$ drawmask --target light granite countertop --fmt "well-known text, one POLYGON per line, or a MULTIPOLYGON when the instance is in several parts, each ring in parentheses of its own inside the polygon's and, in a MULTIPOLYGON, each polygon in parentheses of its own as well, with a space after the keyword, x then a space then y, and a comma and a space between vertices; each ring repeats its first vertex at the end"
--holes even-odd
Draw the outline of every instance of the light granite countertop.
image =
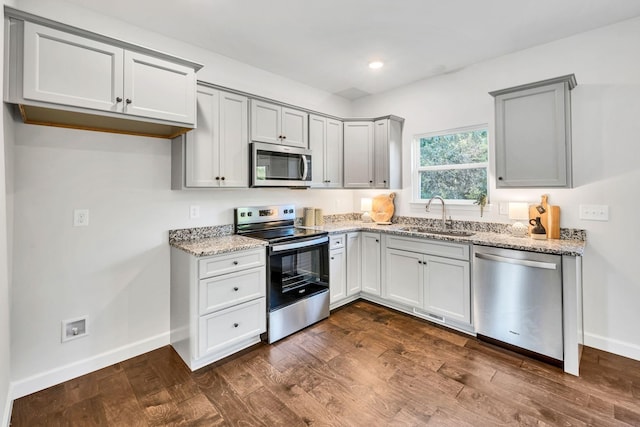
MULTIPOLYGON (((305 227, 325 231, 332 235, 357 231, 383 232, 389 234, 487 246, 560 255, 583 256, 586 243, 584 239, 574 238, 535 240, 528 237, 515 237, 504 231, 504 227, 498 227, 502 232, 470 230, 475 234, 468 236, 452 236, 431 234, 405 230, 404 228, 424 224, 408 223, 396 223, 388 225, 382 225, 351 220, 329 222, 323 226, 305 227)), ((232 234, 232 226, 215 226, 196 229, 170 230, 170 245, 198 257, 208 256, 261 247, 265 247, 268 242, 232 234)), ((577 236, 581 235, 578 230, 577 236)))
POLYGON ((220 236, 199 239, 179 241, 174 241, 170 242, 171 246, 182 250, 198 257, 209 256, 262 247, 267 245, 266 241, 235 235, 224 235, 220 236))
POLYGON ((476 231, 470 236, 450 236, 416 232, 403 230, 403 228, 414 226, 410 224, 395 223, 388 225, 381 225, 373 223, 365 223, 358 221, 344 221, 342 222, 328 223, 322 226, 308 227, 329 232, 329 234, 338 234, 355 231, 385 232, 391 234, 412 237, 427 238, 431 239, 511 249, 562 255, 583 256, 586 241, 577 239, 557 239, 535 240, 528 237, 515 237, 506 233, 476 231))

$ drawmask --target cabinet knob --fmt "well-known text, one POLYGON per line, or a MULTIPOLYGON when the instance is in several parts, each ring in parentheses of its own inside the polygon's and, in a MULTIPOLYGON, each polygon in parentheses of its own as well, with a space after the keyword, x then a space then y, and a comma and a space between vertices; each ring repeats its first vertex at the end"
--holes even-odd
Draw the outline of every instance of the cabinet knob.
POLYGON ((370 180, 369 183, 372 184, 373 182, 373 180, 370 180))
POLYGON ((239 323, 234 323, 233 325, 236 329, 239 325, 239 323))
POLYGON ((220 178, 221 177, 217 176, 216 175, 215 180, 220 180, 220 178))
POLYGON ((422 264, 422 261, 420 260, 417 261, 419 262, 417 263, 422 264))
POLYGON ((233 261, 233 265, 238 265, 238 261, 233 261))
POLYGON ((501 177, 498 177, 498 180, 503 180, 503 177, 499 176, 501 177))
POLYGON ((384 181, 382 182, 386 184, 388 182, 386 180, 382 180, 384 181))
POLYGON ((233 290, 237 292, 239 289, 238 287, 234 287, 233 290))
POLYGON ((131 104, 132 102, 132 100, 128 98, 125 100, 126 104, 131 104))
POLYGON ((221 180, 223 180, 224 182, 225 178, 224 175, 223 177, 222 175, 221 180))
POLYGON ((286 135, 285 137, 283 134, 282 139, 286 139, 286 135))
POLYGON ((117 103, 122 102, 123 99, 121 97, 117 97, 116 100, 117 103))
POLYGON ((332 257, 331 256, 331 260, 334 260, 336 258, 332 257))
POLYGON ((379 239, 376 239, 375 242, 378 243, 379 241, 379 239))

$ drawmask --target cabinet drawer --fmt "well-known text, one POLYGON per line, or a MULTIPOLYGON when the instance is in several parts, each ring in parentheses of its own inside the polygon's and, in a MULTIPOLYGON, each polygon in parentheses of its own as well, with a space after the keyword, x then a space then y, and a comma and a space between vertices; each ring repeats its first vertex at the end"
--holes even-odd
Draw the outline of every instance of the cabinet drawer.
POLYGON ((265 296, 266 280, 266 273, 264 267, 249 269, 236 272, 203 280, 199 282, 199 314, 202 315, 261 297, 265 296))
POLYGON ((259 299, 235 306, 204 316, 200 317, 199 322, 199 357, 202 357, 210 353, 214 353, 236 343, 258 335, 266 331, 266 298, 259 298, 259 299))
POLYGON ((229 273, 236 271, 265 265, 265 248, 249 251, 242 251, 205 258, 199 261, 199 278, 201 279, 218 275, 229 273))
POLYGON ((339 235, 334 235, 330 236, 330 245, 329 249, 335 249, 342 248, 344 247, 345 239, 345 235, 343 234, 337 234, 339 235))
POLYGON ((392 236, 386 236, 386 247, 422 253, 432 255, 469 261, 470 247, 466 244, 461 244, 432 240, 408 238, 392 236))

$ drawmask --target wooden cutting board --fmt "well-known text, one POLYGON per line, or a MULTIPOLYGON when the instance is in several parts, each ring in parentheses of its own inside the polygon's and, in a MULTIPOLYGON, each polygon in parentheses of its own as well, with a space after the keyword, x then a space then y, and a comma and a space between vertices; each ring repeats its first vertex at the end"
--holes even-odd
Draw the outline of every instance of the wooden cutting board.
POLYGON ((372 200, 372 206, 371 217, 374 222, 379 223, 384 223, 389 222, 393 216, 395 208, 394 203, 395 193, 391 193, 387 195, 383 195, 375 196, 372 200))
MULTIPOLYGON (((544 226, 547 232, 546 234, 549 239, 560 239, 560 207, 551 205, 548 204, 548 195, 542 195, 540 205, 545 209, 545 213, 541 214, 536 209, 537 205, 531 205, 529 209, 529 218, 534 219, 540 216, 542 225, 544 226)), ((529 223, 529 234, 533 226, 529 223)))
POLYGON ((550 239, 560 239, 560 206, 555 206, 549 205, 548 210, 548 215, 547 237, 550 239))

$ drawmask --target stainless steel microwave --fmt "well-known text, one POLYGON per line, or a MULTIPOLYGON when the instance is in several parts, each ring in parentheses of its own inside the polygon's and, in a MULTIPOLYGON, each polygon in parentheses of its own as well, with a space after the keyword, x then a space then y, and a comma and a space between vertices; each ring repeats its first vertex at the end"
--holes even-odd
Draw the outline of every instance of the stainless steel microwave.
POLYGON ((253 142, 251 146, 251 187, 309 187, 312 179, 312 171, 311 150, 300 148, 274 144, 253 142))

